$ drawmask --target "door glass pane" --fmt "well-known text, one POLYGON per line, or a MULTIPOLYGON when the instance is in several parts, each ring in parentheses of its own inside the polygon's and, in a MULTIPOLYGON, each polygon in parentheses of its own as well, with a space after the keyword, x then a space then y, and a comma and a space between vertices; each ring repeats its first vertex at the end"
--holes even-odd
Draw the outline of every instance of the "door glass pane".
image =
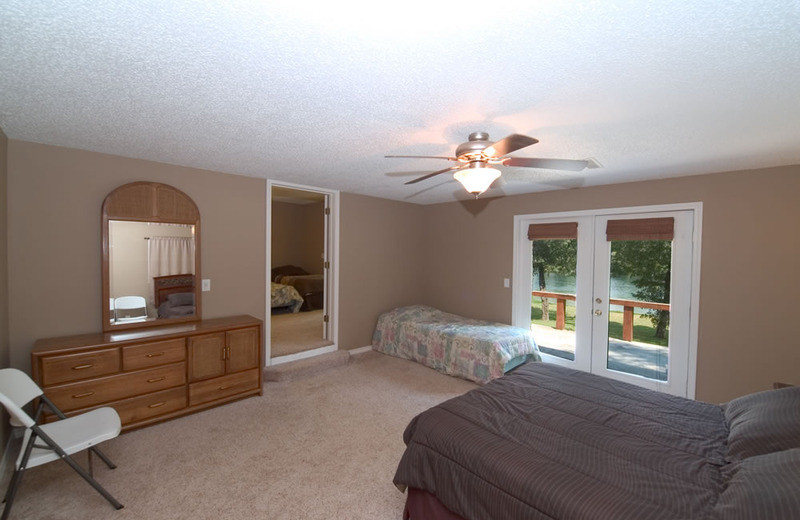
POLYGON ((543 353, 575 361, 575 311, 576 289, 577 239, 537 239, 532 241, 531 329, 538 346, 543 353))
POLYGON ((608 369, 640 376, 659 381, 668 381, 670 295, 672 248, 672 240, 623 240, 610 242, 610 263, 607 365, 608 369))

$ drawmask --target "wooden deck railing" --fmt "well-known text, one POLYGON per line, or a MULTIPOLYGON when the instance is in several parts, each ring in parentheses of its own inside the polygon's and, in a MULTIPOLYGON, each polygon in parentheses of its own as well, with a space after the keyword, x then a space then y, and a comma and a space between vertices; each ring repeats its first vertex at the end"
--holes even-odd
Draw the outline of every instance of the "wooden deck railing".
MULTIPOLYGON (((634 308, 642 308, 669 311, 671 305, 662 303, 618 299, 610 299, 609 304, 623 306, 623 341, 633 341, 633 332, 634 308)), ((566 300, 575 301, 577 297, 573 294, 560 293, 541 291, 532 291, 532 296, 551 298, 556 299, 556 329, 562 330, 565 328, 566 300)))

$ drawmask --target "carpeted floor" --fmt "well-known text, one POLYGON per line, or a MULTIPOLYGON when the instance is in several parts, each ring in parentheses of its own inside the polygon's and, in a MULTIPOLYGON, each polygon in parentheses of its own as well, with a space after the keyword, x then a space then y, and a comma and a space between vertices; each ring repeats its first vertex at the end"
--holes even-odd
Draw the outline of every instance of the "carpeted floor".
POLYGON ((426 408, 476 387, 473 383, 446 376, 416 363, 371 352, 354 357, 348 364, 296 380, 264 384, 264 395, 125 434, 102 445, 118 468, 112 471, 95 459, 95 476, 126 508, 116 511, 66 464, 55 462, 30 470, 23 479, 11 519, 196 520, 220 520, 250 518, 270 520, 321 519, 376 520, 401 518, 404 496, 392 485, 392 478, 404 446, 401 434, 412 417, 426 408))
POLYGON ((331 345, 332 342, 323 339, 323 309, 305 312, 271 315, 271 357, 277 357, 331 345))

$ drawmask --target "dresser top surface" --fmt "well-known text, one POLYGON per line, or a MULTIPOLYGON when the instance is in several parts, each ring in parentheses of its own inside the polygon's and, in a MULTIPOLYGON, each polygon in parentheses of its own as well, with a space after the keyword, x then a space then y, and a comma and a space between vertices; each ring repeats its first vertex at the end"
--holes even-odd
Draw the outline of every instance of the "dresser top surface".
POLYGON ((49 338, 37 340, 32 351, 32 355, 39 355, 54 351, 62 352, 67 349, 73 348, 78 349, 89 347, 114 346, 151 340, 156 341, 163 339, 208 333, 237 328, 261 325, 263 321, 248 315, 239 315, 230 317, 207 319, 196 322, 161 326, 135 330, 128 330, 116 332, 96 333, 49 338))

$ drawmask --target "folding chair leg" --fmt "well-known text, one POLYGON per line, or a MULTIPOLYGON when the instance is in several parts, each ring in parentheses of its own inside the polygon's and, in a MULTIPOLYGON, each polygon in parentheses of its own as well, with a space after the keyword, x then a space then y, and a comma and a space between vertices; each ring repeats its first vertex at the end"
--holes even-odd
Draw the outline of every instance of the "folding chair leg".
POLYGON ((93 478, 89 475, 87 471, 78 464, 68 455, 62 452, 60 455, 63 460, 68 464, 97 491, 116 509, 121 509, 123 506, 93 478))
POLYGON ((96 447, 92 447, 87 451, 93 452, 106 464, 109 469, 115 469, 116 465, 104 454, 96 447))
POLYGON ((69 455, 38 427, 35 424, 32 428, 39 437, 55 450, 62 460, 68 464, 112 505, 117 509, 124 507, 107 491, 82 467, 73 460, 69 455))
POLYGON ((6 520, 10 512, 15 496, 23 475, 27 466, 28 461, 33 448, 36 436, 34 435, 30 435, 28 442, 24 449, 24 453, 19 466, 15 470, 4 498, 5 505, 0 520, 6 520))
POLYGON ((0 520, 6 520, 10 512, 20 481, 21 481, 24 470, 16 470, 13 475, 6 494, 4 498, 5 505, 3 511, 2 516, 0 516, 0 520))

